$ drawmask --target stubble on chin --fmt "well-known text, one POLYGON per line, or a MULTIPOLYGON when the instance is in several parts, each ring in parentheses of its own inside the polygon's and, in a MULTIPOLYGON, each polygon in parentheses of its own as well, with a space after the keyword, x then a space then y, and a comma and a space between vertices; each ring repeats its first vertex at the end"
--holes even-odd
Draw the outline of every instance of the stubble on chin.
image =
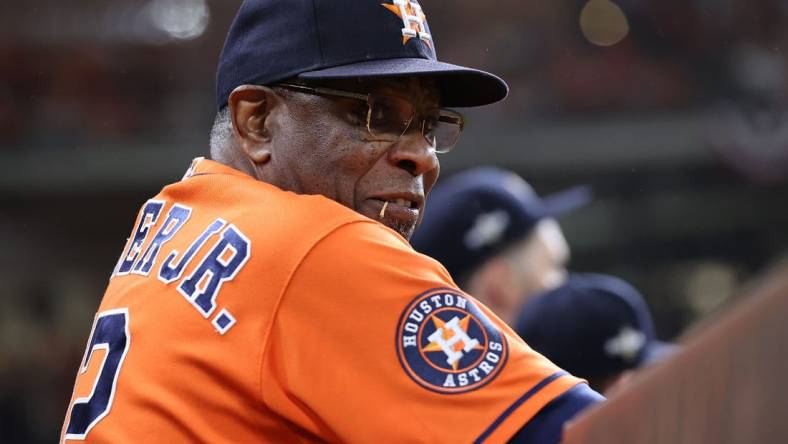
POLYGON ((404 238, 407 240, 409 240, 415 230, 414 226, 410 224, 397 221, 387 221, 385 224, 390 228, 397 232, 404 238))
POLYGON ((359 213, 388 227, 400 234, 404 238, 409 241, 415 230, 415 225, 404 221, 397 220, 392 218, 386 217, 385 211, 382 211, 383 215, 382 216, 380 211, 374 214, 368 214, 364 211, 355 208, 348 205, 348 207, 359 213))

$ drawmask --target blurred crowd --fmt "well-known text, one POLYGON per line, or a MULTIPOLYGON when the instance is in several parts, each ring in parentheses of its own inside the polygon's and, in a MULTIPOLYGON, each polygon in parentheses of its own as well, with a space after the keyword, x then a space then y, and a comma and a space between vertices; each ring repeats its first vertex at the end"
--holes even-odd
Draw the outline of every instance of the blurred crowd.
MULTIPOLYGON (((492 7, 479 1, 459 0, 429 4, 431 26, 441 32, 440 57, 486 68, 502 74, 512 86, 510 98, 497 111, 505 119, 549 119, 596 114, 654 113, 672 110, 707 108, 727 99, 751 106, 785 105, 788 67, 783 49, 788 41, 788 6, 777 0, 682 1, 630 0, 617 2, 626 17, 629 32, 619 43, 605 48, 590 44, 577 25, 584 0, 549 2, 504 0, 492 7)), ((180 120, 188 122, 210 115, 210 84, 221 34, 213 32, 186 43, 158 44, 77 39, 34 39, 36 29, 20 29, 0 44, 0 140, 4 149, 20 149, 32 146, 55 149, 64 145, 124 142, 130 137, 143 141, 165 137, 180 120)), ((234 3, 210 3, 214 15, 233 13, 234 3)), ((13 16, 5 16, 3 24, 14 28, 13 16)), ((37 13, 47 14, 45 0, 37 13)), ((110 26, 104 23, 92 23, 97 28, 110 26)), ((86 25, 92 12, 86 8, 86 25)))
POLYGON ((75 369, 84 352, 85 339, 88 334, 96 304, 96 294, 101 294, 100 280, 78 269, 63 274, 57 273, 44 281, 40 275, 18 276, 3 275, 3 293, 0 298, 0 424, 4 442, 17 443, 52 442, 59 432, 59 423, 73 383, 75 369))
POLYGON ((63 149, 88 143, 115 142, 133 137, 145 136, 146 132, 165 129, 158 126, 164 116, 166 102, 173 99, 167 92, 167 72, 162 62, 170 51, 159 48, 125 48, 122 52, 113 47, 66 47, 35 45, 29 47, 7 44, 0 51, 0 56, 8 67, 0 72, 0 94, 4 99, 0 104, 0 135, 5 149, 63 149))

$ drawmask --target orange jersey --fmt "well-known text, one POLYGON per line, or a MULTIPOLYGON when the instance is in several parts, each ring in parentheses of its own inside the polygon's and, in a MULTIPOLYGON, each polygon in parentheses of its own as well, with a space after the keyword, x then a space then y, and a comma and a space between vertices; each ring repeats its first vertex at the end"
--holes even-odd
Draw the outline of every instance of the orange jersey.
POLYGON ((213 161, 196 159, 182 181, 168 186, 143 206, 99 308, 63 427, 61 441, 194 443, 307 442, 505 442, 546 404, 579 383, 526 345, 486 307, 458 289, 444 268, 432 258, 416 253, 398 233, 325 197, 291 194, 213 161))

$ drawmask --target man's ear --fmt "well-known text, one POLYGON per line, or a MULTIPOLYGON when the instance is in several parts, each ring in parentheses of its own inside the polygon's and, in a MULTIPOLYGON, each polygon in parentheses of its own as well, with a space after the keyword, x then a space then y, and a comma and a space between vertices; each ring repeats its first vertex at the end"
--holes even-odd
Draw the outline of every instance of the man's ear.
POLYGON ((255 164, 263 164, 269 162, 271 155, 271 149, 270 145, 271 137, 267 123, 272 104, 275 99, 273 92, 270 88, 257 85, 241 85, 233 90, 228 99, 228 104, 234 135, 239 146, 255 164))

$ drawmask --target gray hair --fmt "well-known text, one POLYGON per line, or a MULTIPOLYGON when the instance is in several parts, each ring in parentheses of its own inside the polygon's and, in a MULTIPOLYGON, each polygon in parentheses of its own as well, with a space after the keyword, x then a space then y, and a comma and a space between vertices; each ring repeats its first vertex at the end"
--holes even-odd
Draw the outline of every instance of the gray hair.
MULTIPOLYGON (((230 149, 238 147, 234 137, 229 105, 224 107, 217 112, 210 134, 210 150, 211 158, 215 160, 220 160, 225 157, 230 149)), ((290 90, 273 85, 268 87, 275 90, 278 95, 289 98, 295 94, 290 90)), ((297 84, 297 81, 292 82, 297 84)))
POLYGON ((217 112, 213 125, 210 132, 210 149, 211 157, 217 160, 221 158, 226 150, 234 144, 232 124, 230 117, 229 107, 225 106, 217 112))

